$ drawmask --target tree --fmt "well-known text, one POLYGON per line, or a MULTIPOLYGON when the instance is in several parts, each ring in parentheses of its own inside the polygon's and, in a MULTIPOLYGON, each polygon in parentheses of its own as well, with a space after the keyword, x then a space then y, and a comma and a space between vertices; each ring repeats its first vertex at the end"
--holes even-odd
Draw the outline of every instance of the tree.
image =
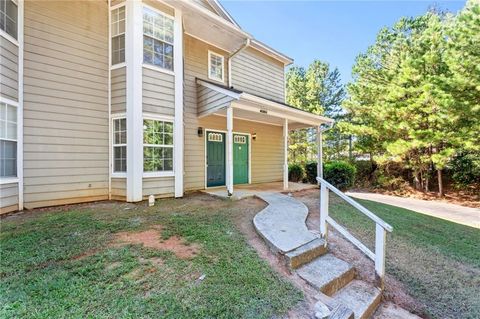
POLYGON ((416 18, 403 18, 391 28, 382 29, 377 37, 376 43, 369 48, 367 52, 358 56, 353 70, 354 80, 347 88, 349 97, 344 106, 350 113, 353 120, 349 123, 342 123, 342 129, 358 136, 357 146, 375 156, 378 161, 392 160, 402 162, 413 171, 417 188, 426 180, 420 176, 428 176, 429 167, 436 167, 440 197, 443 195, 442 171, 452 157, 459 149, 468 148, 478 144, 478 103, 478 91, 480 87, 478 80, 478 43, 472 40, 478 37, 478 5, 471 5, 456 17, 435 12, 431 12, 416 18), (464 55, 468 55, 467 59, 473 64, 469 69, 458 66, 464 55), (476 93, 465 91, 466 87, 476 93))
MULTIPOLYGON (((315 59, 306 69, 302 67, 294 66, 289 69, 286 75, 286 81, 287 103, 298 108, 317 114, 335 118, 342 113, 341 105, 345 95, 345 90, 340 78, 340 74, 337 68, 331 70, 329 64, 315 59)), ((316 153, 316 146, 315 131, 311 129, 296 130, 290 134, 289 158, 290 162, 303 163, 313 159, 316 153)))

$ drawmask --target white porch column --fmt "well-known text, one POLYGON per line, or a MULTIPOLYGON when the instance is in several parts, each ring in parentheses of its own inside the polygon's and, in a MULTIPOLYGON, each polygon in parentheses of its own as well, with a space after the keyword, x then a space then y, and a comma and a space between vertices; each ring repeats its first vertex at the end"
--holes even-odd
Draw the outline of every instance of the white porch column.
POLYGON ((226 174, 226 180, 227 190, 229 195, 233 194, 233 109, 230 105, 227 109, 227 141, 226 145, 227 149, 226 156, 227 154, 226 163, 227 161, 226 174))
POLYGON ((175 185, 175 197, 182 197, 184 189, 184 134, 183 111, 183 34, 182 11, 175 8, 174 43, 174 56, 175 88, 175 108, 174 131, 174 163, 175 185))
POLYGON ((143 130, 142 107, 142 77, 143 47, 143 29, 142 1, 126 1, 126 41, 125 45, 126 49, 126 105, 127 139, 127 202, 136 202, 142 200, 143 154, 143 130))
POLYGON ((320 126, 318 126, 317 129, 317 176, 321 178, 323 178, 323 147, 322 130, 320 126))
POLYGON ((286 190, 288 189, 288 148, 288 119, 284 119, 283 129, 284 149, 284 157, 283 178, 283 189, 286 190))

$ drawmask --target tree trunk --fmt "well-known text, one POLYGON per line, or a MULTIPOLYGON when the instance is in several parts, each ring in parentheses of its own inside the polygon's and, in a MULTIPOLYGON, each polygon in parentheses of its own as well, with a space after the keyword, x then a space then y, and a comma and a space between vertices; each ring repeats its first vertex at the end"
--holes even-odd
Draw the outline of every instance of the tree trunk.
POLYGON ((420 183, 419 172, 414 172, 414 185, 416 190, 419 190, 420 188, 420 183))
POLYGON ((437 169, 438 187, 438 193, 439 197, 443 197, 444 195, 443 186, 442 175, 442 171, 441 169, 437 169))

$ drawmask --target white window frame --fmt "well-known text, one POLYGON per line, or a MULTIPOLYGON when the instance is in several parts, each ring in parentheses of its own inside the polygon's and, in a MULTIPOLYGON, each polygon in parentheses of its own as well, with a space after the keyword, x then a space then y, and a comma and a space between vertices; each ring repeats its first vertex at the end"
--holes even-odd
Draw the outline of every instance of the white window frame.
POLYGON ((112 153, 111 158, 112 162, 111 167, 111 177, 114 178, 126 178, 127 174, 127 172, 115 172, 114 167, 115 169, 115 153, 114 148, 118 146, 125 146, 126 148, 127 154, 128 152, 128 139, 125 144, 115 144, 115 140, 114 135, 115 134, 114 127, 114 121, 116 120, 123 119, 127 120, 126 116, 127 115, 122 113, 120 114, 116 114, 111 116, 111 128, 112 126, 111 134, 112 144, 111 149, 112 153))
MULTIPOLYGON (((109 44, 110 48, 109 49, 111 53, 110 54, 110 62, 109 60, 110 69, 115 69, 120 68, 126 66, 126 48, 127 44, 126 41, 127 41, 126 37, 127 17, 127 9, 125 3, 121 3, 114 6, 110 7, 109 16, 110 14, 109 25, 109 44), (126 8, 125 9, 125 29, 123 33, 124 37, 124 43, 125 57, 124 61, 119 63, 113 64, 113 54, 112 45, 113 41, 112 26, 111 27, 112 19, 112 12, 117 9, 121 8, 122 7, 126 8)), ((119 34, 114 37, 116 37, 122 34, 119 34)))
POLYGON ((225 74, 225 57, 222 55, 218 53, 208 50, 208 78, 222 83, 224 82, 225 74), (221 74, 222 74, 221 78, 215 77, 215 76, 211 74, 211 62, 212 56, 218 57, 220 58, 222 63, 221 68, 221 74))
MULTIPOLYGON (((147 172, 143 171, 143 176, 144 178, 163 177, 171 177, 175 176, 174 171, 175 173, 175 158, 174 154, 175 144, 175 124, 174 117, 165 116, 161 116, 153 114, 144 114, 142 121, 147 120, 159 121, 168 122, 172 124, 172 137, 173 135, 172 145, 162 145, 142 144, 142 151, 144 147, 171 147, 173 151, 172 152, 173 155, 172 160, 172 169, 173 170, 169 171, 147 172)), ((143 155, 141 160, 142 170, 143 170, 143 155)), ((142 129, 142 141, 144 133, 142 129)))
POLYGON ((142 46, 143 44, 143 37, 146 36, 158 41, 163 42, 172 46, 173 50, 172 61, 172 70, 167 69, 156 65, 143 62, 143 47, 142 50, 142 67, 156 71, 157 71, 172 75, 175 75, 175 35, 175 31, 177 27, 175 21, 175 17, 168 14, 154 7, 147 4, 143 4, 142 7, 142 46), (145 35, 143 31, 143 13, 144 7, 152 11, 172 20, 173 22, 173 41, 172 43, 162 40, 156 38, 149 35, 145 35))
POLYGON ((19 4, 17 0, 12 0, 12 1, 17 7, 17 22, 16 20, 17 28, 17 32, 16 37, 17 38, 13 37, 5 31, 1 29, 0 30, 0 36, 1 36, 12 43, 17 46, 19 46, 19 40, 18 42, 19 34, 19 22, 20 18, 19 14, 20 14, 19 8, 19 4))
MULTIPOLYGON (((15 176, 6 176, 4 177, 0 176, 0 185, 19 182, 19 142, 20 144, 19 137, 19 118, 20 114, 19 110, 20 106, 18 102, 0 96, 0 102, 16 108, 16 139, 1 138, 1 140, 9 141, 17 143, 16 146, 16 165, 17 169, 15 173, 17 175, 15 176)), ((4 128, 7 129, 7 127, 4 128)))

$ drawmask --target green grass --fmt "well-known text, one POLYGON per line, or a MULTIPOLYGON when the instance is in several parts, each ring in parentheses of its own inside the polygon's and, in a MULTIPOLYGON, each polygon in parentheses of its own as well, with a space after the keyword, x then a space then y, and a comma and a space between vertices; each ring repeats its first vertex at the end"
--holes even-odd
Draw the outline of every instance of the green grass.
MULTIPOLYGON (((388 223, 392 225, 394 229, 392 233, 387 235, 387 273, 402 282, 407 288, 409 293, 425 305, 426 315, 436 318, 480 318, 480 300, 479 296, 480 278, 480 230, 389 205, 363 200, 358 201, 388 223)), ((372 248, 374 244, 374 224, 365 216, 337 197, 333 197, 331 208, 331 216, 341 224, 346 226, 355 236, 372 248)))
POLYGON ((98 204, 66 211, 40 213, 2 221, 1 237, 0 286, 0 318, 50 318, 57 317, 80 318, 129 318, 140 317, 173 318, 268 318, 285 313, 303 299, 301 292, 279 277, 256 253, 247 243, 244 237, 236 228, 232 218, 257 207, 213 199, 202 195, 194 195, 181 200, 162 200, 153 208, 120 204, 98 204), (164 226, 163 238, 178 234, 189 243, 195 243, 201 246, 200 254, 189 260, 177 258, 172 252, 149 249, 139 245, 132 245, 120 247, 107 245, 118 231, 144 231, 159 224, 164 226), (94 252, 87 257, 77 258, 85 252, 94 252), (150 262, 159 258, 163 261, 161 265, 150 262), (206 275, 202 282, 195 281, 202 274, 206 275))

